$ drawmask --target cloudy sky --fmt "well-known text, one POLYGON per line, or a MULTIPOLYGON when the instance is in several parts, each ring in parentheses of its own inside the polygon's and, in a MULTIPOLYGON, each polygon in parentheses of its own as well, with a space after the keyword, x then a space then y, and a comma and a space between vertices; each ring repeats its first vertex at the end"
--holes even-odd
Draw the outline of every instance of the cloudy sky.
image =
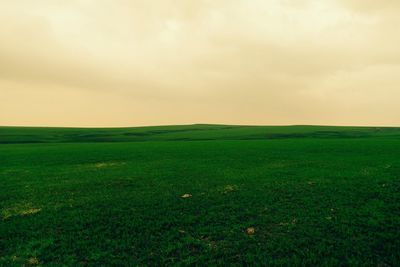
POLYGON ((195 0, 0 0, 0 125, 83 126, 122 126, 199 123, 250 124, 274 125, 279 124, 380 125, 400 125, 400 0, 195 0))

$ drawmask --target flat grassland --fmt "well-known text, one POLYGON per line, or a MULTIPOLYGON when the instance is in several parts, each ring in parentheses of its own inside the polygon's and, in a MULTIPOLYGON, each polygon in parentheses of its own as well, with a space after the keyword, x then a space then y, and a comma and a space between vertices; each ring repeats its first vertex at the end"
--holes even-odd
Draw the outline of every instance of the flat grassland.
POLYGON ((400 266, 400 128, 356 127, 289 126, 283 127, 207 125, 100 129, 0 127, 0 266, 118 266, 209 265, 320 266, 400 266))

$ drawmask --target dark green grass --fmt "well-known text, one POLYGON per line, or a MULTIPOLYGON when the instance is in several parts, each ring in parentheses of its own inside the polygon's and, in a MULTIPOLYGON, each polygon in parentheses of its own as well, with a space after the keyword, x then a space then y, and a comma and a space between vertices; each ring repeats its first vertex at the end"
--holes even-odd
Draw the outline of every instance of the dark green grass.
POLYGON ((0 227, 0 266, 38 265, 49 266, 67 266, 206 265, 329 266, 400 266, 400 128, 320 127, 305 126, 285 127, 254 127, 196 125, 165 127, 102 129, 34 128, 0 128, 0 227), (255 235, 248 235, 245 230, 250 227, 255 227, 255 235), (192 194, 190 198, 180 198, 185 193, 192 194))
POLYGON ((321 126, 239 126, 195 124, 197 125, 140 127, 132 128, 50 128, 20 127, 0 127, 0 144, 15 143, 34 143, 87 142, 121 142, 144 141, 181 141, 204 140, 262 140, 294 138, 355 138, 378 137, 395 137, 400 138, 400 128, 386 127, 343 127, 321 126))

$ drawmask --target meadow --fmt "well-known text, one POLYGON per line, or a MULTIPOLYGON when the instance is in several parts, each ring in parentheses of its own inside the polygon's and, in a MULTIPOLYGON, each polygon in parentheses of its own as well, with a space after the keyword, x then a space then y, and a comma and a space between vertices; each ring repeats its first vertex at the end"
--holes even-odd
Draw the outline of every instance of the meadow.
POLYGON ((190 265, 211 266, 400 266, 400 128, 372 127, 282 126, 198 125, 125 128, 56 128, 0 127, 0 266, 186 266, 190 265))

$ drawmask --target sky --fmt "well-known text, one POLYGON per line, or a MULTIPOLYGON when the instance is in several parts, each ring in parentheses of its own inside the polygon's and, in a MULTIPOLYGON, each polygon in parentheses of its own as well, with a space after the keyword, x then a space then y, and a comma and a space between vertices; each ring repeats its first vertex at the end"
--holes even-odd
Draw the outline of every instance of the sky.
POLYGON ((108 127, 204 123, 264 125, 282 125, 299 124, 400 126, 400 1, 394 0, 181 0, 0 0, 0 125, 108 127))

